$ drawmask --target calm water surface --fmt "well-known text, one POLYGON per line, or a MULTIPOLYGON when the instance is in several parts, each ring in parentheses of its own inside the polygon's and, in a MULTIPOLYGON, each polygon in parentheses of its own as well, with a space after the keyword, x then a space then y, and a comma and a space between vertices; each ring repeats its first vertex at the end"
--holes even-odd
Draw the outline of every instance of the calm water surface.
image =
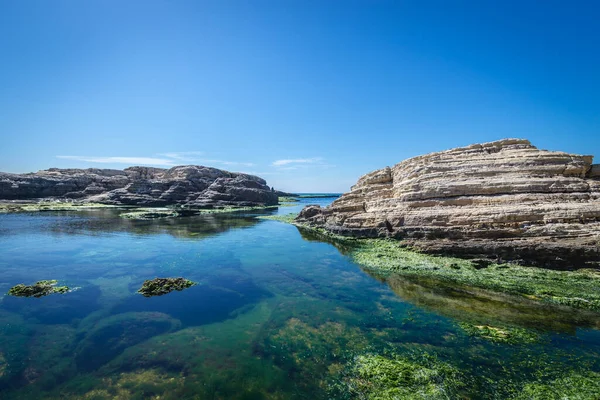
MULTIPOLYGON (((356 398, 351 386, 351 367, 357 356, 368 354, 401 355, 425 354, 460 369, 465 381, 462 398, 506 398, 528 381, 550 381, 574 369, 600 372, 600 319, 596 315, 543 307, 484 294, 440 289, 433 284, 410 282, 398 277, 379 278, 369 275, 333 245, 314 240, 293 226, 256 218, 256 214, 212 215, 150 221, 131 221, 120 218, 118 209, 79 212, 0 215, 0 294, 19 283, 31 284, 42 279, 57 279, 61 285, 78 288, 70 293, 39 298, 18 298, 2 295, 0 305, 0 399, 150 399, 303 399, 356 398), (534 330, 541 340, 527 344, 501 344, 470 336, 458 325, 463 322, 521 327, 534 330), (200 284, 189 289, 159 297, 145 298, 135 292, 147 278, 183 276, 200 284)), ((266 213, 296 213, 304 204, 327 204, 333 199, 303 199, 300 205, 266 213)))

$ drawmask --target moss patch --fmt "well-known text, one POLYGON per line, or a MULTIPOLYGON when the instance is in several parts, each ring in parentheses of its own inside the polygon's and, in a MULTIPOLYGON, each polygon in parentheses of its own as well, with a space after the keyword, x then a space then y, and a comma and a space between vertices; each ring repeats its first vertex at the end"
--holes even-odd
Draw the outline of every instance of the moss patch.
POLYGON ((65 286, 56 286, 58 282, 55 280, 42 280, 44 281, 39 281, 32 285, 19 284, 13 287, 9 290, 7 294, 18 297, 34 297, 39 298, 50 294, 59 293, 61 294, 69 292, 69 288, 65 286))
POLYGON ((137 292, 142 294, 145 297, 159 296, 164 295, 176 290, 181 291, 192 286, 196 285, 196 283, 181 277, 176 278, 157 278, 145 281, 142 286, 137 292))

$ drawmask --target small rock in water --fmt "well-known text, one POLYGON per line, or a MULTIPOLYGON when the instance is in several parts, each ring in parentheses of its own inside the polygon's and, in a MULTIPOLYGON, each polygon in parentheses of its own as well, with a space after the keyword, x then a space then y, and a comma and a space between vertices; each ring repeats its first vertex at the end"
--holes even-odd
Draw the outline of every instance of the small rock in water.
POLYGON ((146 280, 138 291, 141 294, 146 297, 159 296, 170 293, 175 290, 180 291, 190 287, 196 285, 196 283, 181 277, 177 278, 157 278, 150 280, 146 280))
POLYGON ((59 293, 63 294, 69 291, 69 288, 65 286, 56 286, 58 280, 42 280, 44 281, 39 281, 32 285, 19 284, 13 287, 8 291, 8 295, 20 297, 34 297, 39 298, 51 294, 55 293, 59 293))

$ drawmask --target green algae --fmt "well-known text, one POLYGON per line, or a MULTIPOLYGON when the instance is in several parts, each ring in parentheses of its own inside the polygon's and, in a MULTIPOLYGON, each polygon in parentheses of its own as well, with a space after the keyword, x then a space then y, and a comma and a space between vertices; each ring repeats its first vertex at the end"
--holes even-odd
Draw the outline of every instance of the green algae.
POLYGON ((200 214, 216 214, 227 213, 246 212, 277 209, 279 205, 270 205, 268 206, 252 206, 238 207, 230 206, 215 208, 210 208, 192 209, 200 214))
POLYGON ((425 277, 435 279, 441 282, 467 287, 473 287, 522 296, 532 300, 596 311, 600 311, 600 281, 595 270, 559 271, 533 267, 526 267, 514 264, 491 264, 484 269, 474 261, 456 258, 426 255, 403 248, 398 241, 383 239, 363 239, 355 241, 356 245, 351 254, 353 260, 365 268, 383 273, 393 273, 405 276, 425 277))
POLYGON ((16 202, 0 203, 0 213, 36 212, 47 211, 74 211, 103 208, 115 208, 118 206, 109 205, 98 203, 78 203, 54 201, 56 202, 40 202, 36 203, 16 202))
POLYGON ((291 224, 294 220, 298 214, 292 213, 284 215, 278 215, 258 216, 257 218, 261 219, 278 221, 281 222, 289 223, 291 224))
POLYGON ((146 208, 142 209, 138 209, 134 211, 119 214, 121 218, 136 220, 148 220, 164 218, 172 218, 181 216, 181 214, 173 210, 168 209, 154 208, 146 208))
POLYGON ((600 373, 596 373, 591 371, 583 372, 568 371, 560 377, 549 382, 538 381, 525 384, 520 393, 515 396, 513 400, 561 400, 565 399, 578 400, 598 399, 600 395, 600 373))
POLYGON ((142 286, 137 292, 141 294, 145 297, 160 296, 167 294, 173 291, 181 291, 198 284, 194 282, 181 277, 176 278, 157 278, 145 281, 142 286))
POLYGON ((52 294, 56 293, 63 294, 68 292, 69 288, 66 286, 56 286, 58 282, 57 280, 42 280, 44 281, 39 281, 32 285, 19 284, 13 287, 9 290, 7 294, 12 296, 21 297, 33 297, 38 298, 52 294))
POLYGON ((539 342, 541 338, 539 334, 531 330, 517 327, 503 326, 478 325, 465 322, 461 322, 457 324, 470 336, 477 337, 497 343, 514 344, 527 344, 539 342))
POLYGON ((347 384, 351 393, 357 398, 380 400, 394 399, 403 400, 414 400, 421 399, 426 400, 460 398, 459 393, 463 386, 461 374, 455 367, 440 361, 435 357, 430 355, 410 356, 395 356, 387 357, 380 355, 362 355, 357 357, 350 376, 347 380, 347 384))

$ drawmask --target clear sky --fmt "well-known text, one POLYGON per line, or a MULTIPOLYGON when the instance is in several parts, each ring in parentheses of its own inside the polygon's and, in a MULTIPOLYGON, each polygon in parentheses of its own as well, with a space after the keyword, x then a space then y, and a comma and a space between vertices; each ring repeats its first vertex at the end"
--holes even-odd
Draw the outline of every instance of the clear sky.
POLYGON ((132 165, 164 165, 199 164, 258 174, 278 189, 303 192, 345 191, 363 174, 418 154, 509 137, 527 138, 540 148, 595 155, 600 163, 600 1, 484 1, 394 1, 274 0, 270 1, 100 0, 0 0, 0 171, 26 172, 53 167, 123 168, 132 165))

